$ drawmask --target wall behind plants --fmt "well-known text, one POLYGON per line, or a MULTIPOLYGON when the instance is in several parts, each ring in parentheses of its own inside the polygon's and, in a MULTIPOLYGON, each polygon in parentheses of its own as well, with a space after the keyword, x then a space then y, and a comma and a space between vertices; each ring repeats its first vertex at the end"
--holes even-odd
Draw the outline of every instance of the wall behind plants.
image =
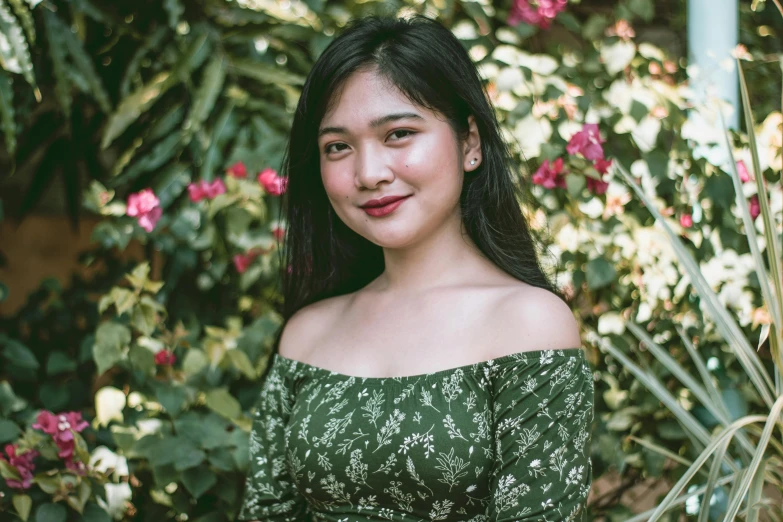
MULTIPOLYGON (((103 218, 93 231, 94 249, 82 257, 99 274, 65 289, 46 283, 15 316, 4 318, 1 332, 0 441, 10 443, 0 464, 0 510, 21 518, 120 520, 233 520, 246 468, 250 415, 270 343, 279 326, 279 255, 286 227, 277 217, 286 182, 278 173, 292 109, 311 64, 343 25, 355 17, 378 12, 425 12, 447 23, 476 60, 537 205, 527 210, 539 231, 550 238, 552 258, 566 270, 561 279, 583 324, 644 359, 647 355, 622 325, 622 318, 652 323, 656 337, 676 358, 685 355, 672 326, 682 323, 732 397, 737 417, 759 407, 743 391, 747 379, 721 344, 652 218, 615 174, 617 163, 627 166, 644 189, 677 224, 712 285, 752 338, 767 319, 750 267, 730 179, 710 154, 694 154, 695 144, 708 151, 714 135, 689 124, 685 115, 691 103, 684 72, 684 15, 681 4, 630 0, 595 3, 558 2, 554 18, 521 2, 276 2, 260 0, 170 0, 141 8, 134 2, 0 0, 0 97, 3 185, 25 187, 22 197, 4 200, 5 213, 16 216, 31 211, 49 185, 62 182, 64 206, 75 220, 81 208, 103 218), (115 258, 134 239, 160 255, 159 278, 151 278, 149 263, 125 264, 115 258), (51 423, 51 413, 73 412, 66 424, 51 423)), ((627 437, 646 439, 688 458, 698 451, 671 414, 613 359, 588 346, 599 393, 593 443, 595 479, 611 471, 622 476, 620 489, 591 503, 591 516, 624 521, 635 506, 620 503, 622 491, 648 479, 676 479, 679 467, 627 437)), ((769 182, 773 212, 781 219, 780 84, 752 82, 764 160, 760 173, 769 182)), ((742 3, 743 64, 750 77, 769 78, 779 49, 778 30, 763 2, 742 3)), ((707 425, 713 421, 650 356, 646 362, 707 425)), ((747 168, 747 136, 738 133, 733 143, 747 168)), ((755 184, 747 183, 746 197, 753 202, 755 184)))

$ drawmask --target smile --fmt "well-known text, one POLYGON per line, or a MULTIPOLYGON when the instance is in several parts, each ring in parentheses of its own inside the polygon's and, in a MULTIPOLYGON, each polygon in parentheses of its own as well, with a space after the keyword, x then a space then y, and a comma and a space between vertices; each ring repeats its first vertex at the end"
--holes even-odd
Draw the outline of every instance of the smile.
POLYGON ((385 216, 393 212, 408 199, 412 196, 408 196, 383 206, 377 207, 368 207, 362 209, 369 215, 375 217, 380 217, 385 216))

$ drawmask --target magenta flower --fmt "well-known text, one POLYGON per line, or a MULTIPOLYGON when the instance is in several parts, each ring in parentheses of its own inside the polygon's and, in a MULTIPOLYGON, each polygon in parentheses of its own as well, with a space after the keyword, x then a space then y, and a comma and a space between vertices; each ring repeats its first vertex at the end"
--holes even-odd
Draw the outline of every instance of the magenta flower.
POLYGON ((160 206, 160 201, 151 189, 145 189, 137 193, 130 194, 127 201, 127 207, 126 214, 132 217, 136 217, 139 225, 148 232, 151 232, 162 215, 162 210, 160 206))
POLYGON ((738 172, 741 182, 746 182, 751 179, 746 165, 743 160, 739 160, 736 164, 738 172))
POLYGON ((613 161, 612 159, 607 160, 603 159, 599 159, 594 162, 594 168, 602 175, 606 174, 613 161))
POLYGON ((155 364, 160 366, 165 365, 173 365, 176 361, 176 357, 173 353, 168 351, 164 349, 159 351, 155 354, 154 359, 155 364))
POLYGON ((247 178, 247 171, 246 167, 242 161, 238 161, 231 165, 226 171, 227 174, 232 176, 236 178, 247 178))
POLYGON ((64 460, 67 468, 77 472, 83 472, 86 468, 82 462, 74 462, 73 459, 75 448, 75 440, 74 433, 83 431, 89 424, 82 419, 81 413, 75 411, 62 413, 57 415, 43 409, 38 415, 37 420, 32 426, 33 429, 38 429, 52 436, 55 443, 58 448, 58 456, 64 460))
POLYGON ((693 220, 691 215, 686 213, 680 216, 680 225, 684 228, 688 228, 692 227, 693 223, 693 220))
POLYGON ((21 481, 12 479, 6 479, 6 484, 11 488, 23 490, 29 489, 32 486, 33 474, 35 467, 32 460, 40 454, 34 450, 28 450, 19 454, 17 445, 11 444, 7 444, 5 447, 6 458, 0 453, 0 459, 14 467, 21 477, 21 481))
POLYGON ((258 182, 263 186, 267 193, 278 196, 285 192, 287 185, 287 177, 278 176, 278 174, 273 168, 266 168, 257 175, 258 182))
POLYGON ((583 129, 572 136, 566 147, 568 154, 574 155, 578 153, 590 161, 600 160, 604 159, 604 152, 601 143, 606 142, 600 136, 598 124, 584 124, 583 129))
POLYGON ((605 181, 587 176, 586 179, 587 183, 587 187, 590 192, 597 195, 602 195, 607 191, 609 183, 605 181))
POLYGON ((236 269, 238 273, 244 273, 254 260, 260 253, 252 251, 245 254, 237 254, 233 256, 233 262, 236 269))
POLYGON ((276 225, 272 227, 272 233, 275 238, 279 241, 283 241, 285 236, 285 228, 276 225))
POLYGON ((560 12, 566 9, 567 0, 527 0, 514 0, 507 22, 511 25, 515 26, 522 22, 545 29, 549 27, 550 23, 556 16, 560 12))
POLYGON ((755 221, 758 216, 759 216, 761 211, 758 197, 757 193, 751 196, 749 203, 749 209, 752 219, 755 221))
POLYGON ((548 189, 552 189, 556 187, 565 188, 566 184, 564 176, 563 165, 563 158, 559 158, 553 163, 551 165, 549 160, 545 160, 532 177, 532 182, 543 186, 548 189))
POLYGON ((218 178, 211 183, 201 179, 198 183, 190 183, 188 186, 189 197, 191 201, 196 202, 206 198, 210 200, 215 198, 218 195, 226 192, 226 188, 222 179, 218 178))

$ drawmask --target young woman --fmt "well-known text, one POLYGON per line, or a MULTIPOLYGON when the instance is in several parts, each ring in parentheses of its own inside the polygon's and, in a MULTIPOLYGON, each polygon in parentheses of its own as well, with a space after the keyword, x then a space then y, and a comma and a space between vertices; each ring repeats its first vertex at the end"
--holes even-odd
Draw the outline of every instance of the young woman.
POLYGON ((474 65, 453 33, 435 21, 417 15, 408 19, 360 18, 323 52, 307 78, 294 119, 282 171, 287 175, 287 273, 284 278, 285 320, 266 374, 251 435, 249 475, 239 520, 289 521, 582 521, 592 477, 590 447, 594 389, 591 370, 582 351, 578 326, 566 302, 542 272, 535 243, 520 208, 518 174, 474 65))

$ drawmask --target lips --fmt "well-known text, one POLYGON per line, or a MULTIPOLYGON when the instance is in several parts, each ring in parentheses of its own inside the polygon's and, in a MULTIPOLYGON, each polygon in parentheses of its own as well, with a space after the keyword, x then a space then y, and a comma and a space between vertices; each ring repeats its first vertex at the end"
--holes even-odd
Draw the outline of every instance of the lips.
POLYGON ((378 199, 373 199, 364 204, 359 208, 374 208, 381 207, 405 198, 410 196, 389 196, 378 199))

